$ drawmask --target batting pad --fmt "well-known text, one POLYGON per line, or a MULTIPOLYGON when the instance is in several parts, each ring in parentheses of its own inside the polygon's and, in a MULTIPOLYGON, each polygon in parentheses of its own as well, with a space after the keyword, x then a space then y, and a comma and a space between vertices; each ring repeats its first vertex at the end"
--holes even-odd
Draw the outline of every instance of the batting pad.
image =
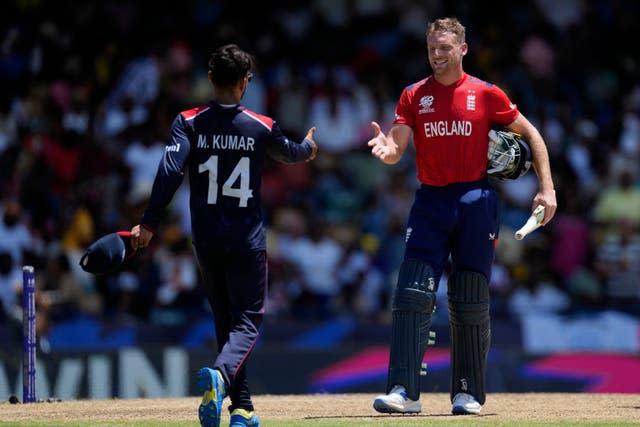
POLYGON ((419 260, 410 259, 404 261, 400 268, 397 286, 394 293, 392 309, 392 334, 390 358, 387 387, 387 394, 394 385, 401 385, 405 387, 408 397, 412 400, 418 400, 420 392, 420 374, 424 355, 429 339, 429 331, 432 313, 434 309, 436 286, 431 266, 419 260))
POLYGON ((486 388, 485 379, 487 358, 490 342, 489 291, 487 280, 483 274, 470 271, 462 271, 452 274, 448 282, 448 296, 451 337, 451 399, 459 392, 471 394, 480 404, 484 404, 486 395, 486 388))

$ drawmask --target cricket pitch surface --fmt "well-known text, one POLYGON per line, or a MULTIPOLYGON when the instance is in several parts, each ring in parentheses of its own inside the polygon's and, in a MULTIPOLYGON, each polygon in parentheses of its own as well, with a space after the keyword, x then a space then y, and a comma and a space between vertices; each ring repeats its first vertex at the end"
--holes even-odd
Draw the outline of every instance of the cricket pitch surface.
MULTIPOLYGON (((640 394, 526 393, 489 393, 481 414, 477 416, 454 417, 450 413, 451 406, 448 393, 421 393, 422 413, 418 415, 390 415, 377 413, 372 406, 375 394, 256 395, 253 399, 256 412, 264 425, 279 425, 278 420, 297 420, 329 425, 342 419, 357 421, 359 425, 380 425, 383 420, 390 422, 410 421, 414 422, 420 420, 425 423, 450 419, 454 421, 473 420, 517 425, 517 421, 546 423, 580 421, 593 422, 598 421, 631 423, 640 422, 640 394)), ((25 405, 4 403, 0 404, 0 421, 5 422, 53 422, 131 422, 148 420, 167 421, 191 421, 197 426, 197 409, 201 399, 195 397, 180 398, 88 400, 64 401, 51 403, 45 402, 25 405)), ((221 425, 228 425, 229 416, 226 408, 230 402, 226 398, 221 425)))

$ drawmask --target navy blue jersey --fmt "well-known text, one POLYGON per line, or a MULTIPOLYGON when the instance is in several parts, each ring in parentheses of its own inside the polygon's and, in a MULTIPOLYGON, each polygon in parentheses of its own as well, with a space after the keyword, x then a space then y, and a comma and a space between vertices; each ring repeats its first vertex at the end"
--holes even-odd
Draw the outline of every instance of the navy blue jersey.
POLYGON ((266 246, 261 207, 261 183, 265 154, 279 161, 291 163, 308 160, 312 152, 311 144, 306 140, 301 143, 292 142, 285 137, 277 123, 270 118, 253 112, 239 105, 225 106, 210 101, 207 105, 184 111, 177 116, 173 123, 169 140, 157 172, 149 202, 141 223, 151 230, 157 229, 163 212, 181 183, 186 170, 188 170, 190 189, 190 207, 194 245, 199 249, 253 249, 264 250, 266 246))

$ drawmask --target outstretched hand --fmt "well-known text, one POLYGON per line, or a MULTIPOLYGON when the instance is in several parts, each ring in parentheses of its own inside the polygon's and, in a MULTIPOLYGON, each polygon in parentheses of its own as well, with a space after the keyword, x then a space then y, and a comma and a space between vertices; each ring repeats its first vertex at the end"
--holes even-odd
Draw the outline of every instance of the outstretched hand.
POLYGON ((371 124, 374 132, 374 137, 368 141, 368 146, 371 147, 371 153, 376 157, 383 161, 388 157, 396 154, 396 149, 397 147, 393 141, 389 141, 385 135, 382 131, 378 123, 372 120, 371 124))
POLYGON ((315 159, 315 158, 317 154, 318 148, 317 144, 313 138, 316 127, 311 127, 308 131, 305 137, 305 139, 309 141, 312 148, 312 151, 310 157, 306 160, 309 161, 315 159))

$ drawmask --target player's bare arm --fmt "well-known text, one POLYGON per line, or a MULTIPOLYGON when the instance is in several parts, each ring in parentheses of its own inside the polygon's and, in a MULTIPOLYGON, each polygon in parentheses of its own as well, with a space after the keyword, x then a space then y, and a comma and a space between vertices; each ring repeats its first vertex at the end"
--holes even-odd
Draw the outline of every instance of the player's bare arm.
POLYGON ((538 191, 532 202, 532 212, 536 206, 541 205, 545 207, 545 216, 541 225, 546 225, 553 217, 557 208, 557 204, 554 186, 551 174, 549 157, 545 142, 537 129, 520 113, 515 121, 506 127, 510 130, 516 132, 522 135, 529 144, 532 152, 533 161, 533 165, 537 175, 539 184, 538 191))
POLYGON ((392 127, 388 135, 385 135, 377 122, 371 122, 374 133, 374 137, 368 141, 368 145, 371 149, 372 154, 386 164, 395 164, 400 160, 409 143, 412 131, 410 127, 406 125, 399 124, 392 127))

